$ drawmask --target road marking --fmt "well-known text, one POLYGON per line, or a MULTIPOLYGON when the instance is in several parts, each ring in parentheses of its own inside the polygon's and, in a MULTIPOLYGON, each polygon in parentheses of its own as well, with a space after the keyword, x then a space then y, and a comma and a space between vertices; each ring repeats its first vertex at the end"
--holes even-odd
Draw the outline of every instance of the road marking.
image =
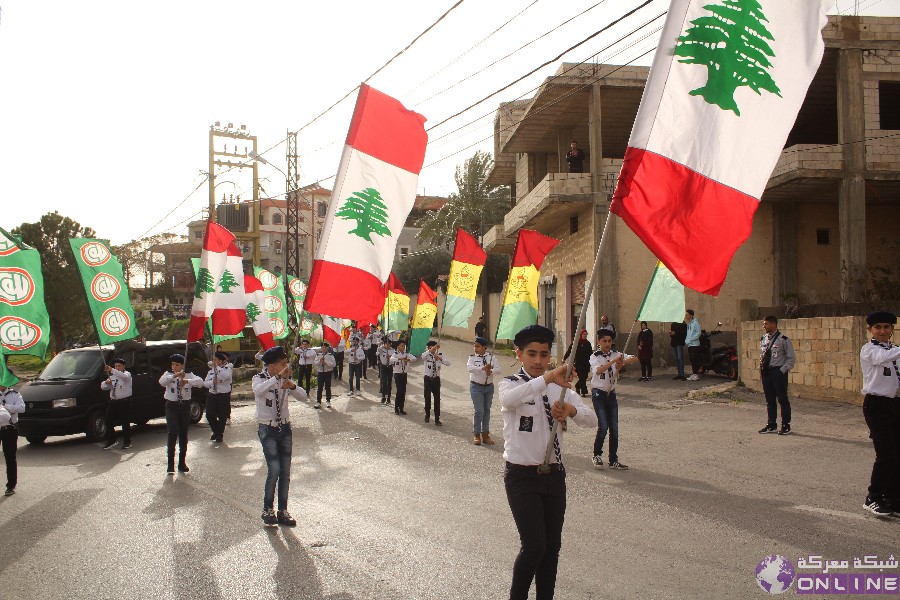
POLYGON ((794 510, 798 510, 820 514, 836 517, 843 519, 847 518, 864 521, 870 520, 867 516, 862 514, 828 509, 810 506, 799 505, 792 507, 794 510))

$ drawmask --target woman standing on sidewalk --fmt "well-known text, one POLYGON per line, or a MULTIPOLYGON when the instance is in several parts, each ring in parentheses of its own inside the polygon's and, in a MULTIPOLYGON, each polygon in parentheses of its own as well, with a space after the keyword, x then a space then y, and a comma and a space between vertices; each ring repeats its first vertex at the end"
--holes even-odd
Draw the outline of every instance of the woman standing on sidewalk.
POLYGON ((651 381, 652 376, 653 340, 653 332, 649 329, 646 321, 642 321, 640 325, 641 329, 638 335, 638 356, 641 366, 641 381, 651 381))

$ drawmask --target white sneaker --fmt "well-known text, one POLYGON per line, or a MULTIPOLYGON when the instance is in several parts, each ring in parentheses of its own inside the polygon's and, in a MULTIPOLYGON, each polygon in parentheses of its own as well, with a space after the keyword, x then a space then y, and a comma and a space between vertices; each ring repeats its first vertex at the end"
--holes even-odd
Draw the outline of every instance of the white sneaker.
POLYGON ((699 380, 699 376, 695 374, 693 374, 686 379, 689 381, 697 381, 699 380))
POLYGON ((603 466, 603 461, 601 456, 597 455, 594 455, 592 459, 592 463, 595 467, 602 468, 603 466))
POLYGON ((326 401, 326 408, 331 408, 331 404, 330 401, 326 401))
POLYGON ((314 406, 315 409, 319 409, 321 408, 321 404, 320 402, 316 402, 314 406))
POLYGON ((348 393, 348 396, 351 397, 354 395, 352 390, 351 389, 348 393))

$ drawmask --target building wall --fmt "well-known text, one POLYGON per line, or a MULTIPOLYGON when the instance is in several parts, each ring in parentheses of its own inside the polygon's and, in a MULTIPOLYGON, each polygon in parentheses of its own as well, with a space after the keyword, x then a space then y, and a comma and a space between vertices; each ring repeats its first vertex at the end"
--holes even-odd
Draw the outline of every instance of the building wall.
MULTIPOLYGON (((865 118, 866 154, 866 168, 873 170, 897 170, 900 163, 900 137, 887 138, 883 137, 897 132, 897 130, 887 130, 879 128, 881 109, 897 111, 900 107, 881 107, 879 101, 879 80, 900 82, 900 50, 878 50, 863 53, 863 69, 864 77, 863 86, 865 118)), ((900 18, 893 34, 895 39, 900 38, 900 18)))

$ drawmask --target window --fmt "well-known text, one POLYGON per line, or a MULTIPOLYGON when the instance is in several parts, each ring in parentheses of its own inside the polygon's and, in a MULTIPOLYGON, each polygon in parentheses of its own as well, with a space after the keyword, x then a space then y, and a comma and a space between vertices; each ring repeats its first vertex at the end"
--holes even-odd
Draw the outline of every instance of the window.
POLYGON ((402 261, 403 260, 410 255, 410 250, 412 249, 408 246, 399 246, 398 251, 398 255, 400 260, 402 261))
POLYGON ((885 130, 900 130, 900 81, 878 81, 879 91, 880 125, 880 129, 885 130))
POLYGON ((203 231, 201 230, 198 230, 194 231, 194 238, 197 239, 202 239, 203 235, 203 231))
POLYGON ((579 227, 579 221, 577 213, 576 215, 570 217, 570 234, 573 234, 577 232, 579 227))
POLYGON ((816 241, 817 245, 830 245, 830 229, 816 229, 816 241))
POLYGON ((272 220, 272 224, 275 225, 282 225, 283 223, 283 218, 281 214, 276 212, 273 216, 272 220))
POLYGON ((259 223, 260 225, 264 225, 265 223, 265 216, 263 212, 261 211, 259 214, 259 223))
POLYGON ((275 240, 274 243, 274 250, 276 254, 281 254, 282 252, 282 241, 280 240, 275 240))
POLYGON ((318 206, 318 210, 317 210, 319 219, 320 218, 325 218, 327 215, 327 204, 323 203, 324 202, 319 202, 317 206, 318 206))

